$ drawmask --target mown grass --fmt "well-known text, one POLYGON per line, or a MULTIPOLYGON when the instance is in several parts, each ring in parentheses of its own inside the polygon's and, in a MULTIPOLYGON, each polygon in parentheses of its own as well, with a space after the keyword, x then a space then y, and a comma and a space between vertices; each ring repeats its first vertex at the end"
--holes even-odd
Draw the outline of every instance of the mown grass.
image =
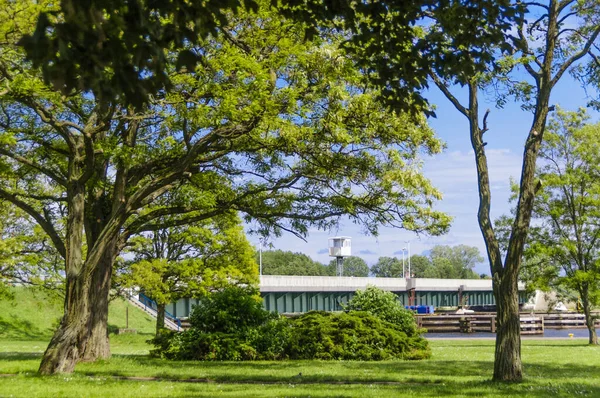
POLYGON ((78 364, 75 374, 50 377, 39 377, 35 373, 46 342, 0 341, 0 373, 19 373, 18 376, 0 378, 0 396, 68 396, 102 397, 116 394, 120 397, 139 397, 237 396, 252 397, 301 396, 323 397, 432 396, 549 397, 600 396, 600 348, 585 345, 585 340, 527 340, 523 342, 524 382, 517 384, 491 383, 494 343, 490 340, 454 340, 432 341, 433 358, 426 361, 385 361, 381 362, 325 361, 195 362, 158 360, 147 357, 148 348, 141 335, 123 335, 111 337, 113 357, 106 361, 78 364), (118 377, 154 377, 162 380, 123 380, 118 377))

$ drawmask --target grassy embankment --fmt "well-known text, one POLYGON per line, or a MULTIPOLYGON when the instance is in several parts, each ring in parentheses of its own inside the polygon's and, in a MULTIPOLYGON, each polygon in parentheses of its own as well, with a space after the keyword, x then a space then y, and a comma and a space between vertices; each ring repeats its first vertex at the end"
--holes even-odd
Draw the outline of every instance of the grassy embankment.
MULTIPOLYGON (((433 359, 425 361, 338 362, 310 361, 259 362, 236 363, 232 362, 178 362, 150 359, 146 356, 149 348, 145 341, 150 334, 111 336, 113 356, 109 361, 78 364, 75 374, 47 377, 34 375, 49 337, 52 324, 60 313, 60 303, 50 309, 41 303, 28 305, 38 312, 27 319, 22 317, 21 304, 12 307, 14 311, 7 316, 6 302, 0 302, 0 373, 18 373, 20 375, 0 378, 0 396, 55 397, 102 397, 106 396, 133 397, 245 396, 249 397, 288 396, 336 397, 341 396, 371 397, 390 396, 434 396, 547 397, 600 396, 600 348, 587 346, 585 340, 526 340, 523 344, 523 357, 526 380, 519 384, 498 384, 490 382, 493 362, 494 341, 488 340, 432 341, 433 359), (138 380, 126 380, 121 377, 138 377, 138 380)), ((152 331, 153 321, 130 307, 130 325, 148 334, 152 331)), ((111 306, 110 325, 124 327, 125 302, 111 306)))

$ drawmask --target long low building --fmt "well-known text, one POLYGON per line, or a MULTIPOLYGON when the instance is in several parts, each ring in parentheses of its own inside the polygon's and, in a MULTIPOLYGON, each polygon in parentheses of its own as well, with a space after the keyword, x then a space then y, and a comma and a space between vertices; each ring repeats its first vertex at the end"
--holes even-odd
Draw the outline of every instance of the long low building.
MULTIPOLYGON (((320 276, 269 276, 261 276, 260 283, 260 289, 266 309, 283 313, 298 313, 314 310, 336 311, 342 309, 343 305, 351 299, 356 290, 362 290, 371 285, 396 294, 404 305, 430 305, 436 307, 451 307, 461 305, 481 306, 495 304, 491 279, 445 279, 411 278, 340 277, 320 276)), ((519 284, 520 302, 524 303, 527 299, 524 289, 524 284, 519 284)))
MULTIPOLYGON (((283 313, 300 313, 312 310, 339 311, 353 296, 357 290, 363 290, 369 286, 375 286, 383 290, 390 291, 396 294, 404 305, 430 305, 436 307, 454 307, 462 304, 472 306, 495 305, 495 300, 492 289, 492 281, 488 279, 440 279, 418 278, 406 279, 400 278, 350 277, 316 276, 284 276, 262 275, 260 279, 260 291, 264 301, 264 305, 267 310, 283 313)), ((166 310, 176 317, 188 317, 192 307, 199 302, 195 299, 183 299, 167 306, 166 310)), ((527 299, 523 284, 519 284, 519 300, 523 304, 527 299)))

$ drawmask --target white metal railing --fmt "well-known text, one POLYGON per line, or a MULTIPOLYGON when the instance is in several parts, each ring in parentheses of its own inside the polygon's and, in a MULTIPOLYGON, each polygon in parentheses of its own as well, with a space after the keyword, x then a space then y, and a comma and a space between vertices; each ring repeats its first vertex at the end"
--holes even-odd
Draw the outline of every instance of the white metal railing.
MULTIPOLYGON (((148 314, 154 318, 157 318, 157 311, 153 308, 140 301, 137 297, 133 296, 128 297, 128 301, 148 314)), ((169 318, 165 317, 164 322, 165 327, 171 330, 180 331, 181 329, 178 324, 174 322, 169 318)))

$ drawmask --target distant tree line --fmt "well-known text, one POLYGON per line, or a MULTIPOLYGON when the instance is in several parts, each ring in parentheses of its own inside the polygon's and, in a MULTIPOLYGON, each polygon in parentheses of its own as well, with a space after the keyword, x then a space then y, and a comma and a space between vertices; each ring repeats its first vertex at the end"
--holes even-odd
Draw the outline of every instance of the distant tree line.
MULTIPOLYGON (((484 261, 478 248, 464 245, 453 246, 455 247, 438 245, 432 248, 427 255, 414 255, 410 257, 410 274, 416 278, 471 279, 479 279, 487 276, 477 274, 474 270, 475 265, 484 261)), ((262 275, 293 275, 336 276, 336 261, 333 260, 326 264, 315 261, 305 254, 279 250, 262 252, 262 275)), ((344 276, 364 277, 368 276, 381 277, 393 277, 398 278, 403 277, 403 260, 396 257, 380 257, 377 262, 370 268, 362 258, 355 256, 344 258, 344 276)), ((404 263, 404 271, 408 275, 408 257, 404 263)))
MULTIPOLYGON (((262 252, 262 271, 263 275, 293 275, 316 276, 336 276, 336 260, 332 260, 329 264, 325 264, 312 260, 308 255, 289 251, 275 250, 262 252)), ((366 262, 362 258, 355 256, 344 258, 344 276, 365 277, 369 275, 369 268, 366 262)))

